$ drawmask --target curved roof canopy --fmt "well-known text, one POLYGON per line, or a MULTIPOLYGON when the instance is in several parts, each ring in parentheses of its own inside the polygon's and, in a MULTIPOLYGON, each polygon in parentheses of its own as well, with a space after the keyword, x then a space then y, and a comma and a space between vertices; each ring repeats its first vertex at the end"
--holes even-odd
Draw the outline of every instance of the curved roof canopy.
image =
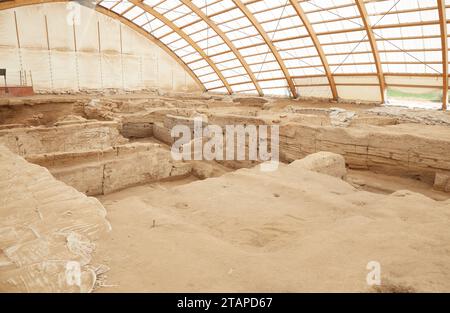
MULTIPOLYGON (((330 98, 338 99, 339 84, 336 79, 341 76, 373 76, 374 82, 366 85, 379 86, 383 102, 387 75, 436 77, 442 80, 442 86, 448 86, 448 46, 446 10, 450 8, 450 0, 214 0, 129 0, 125 1, 105 0, 96 2, 99 10, 108 11, 144 31, 175 54, 184 66, 188 68, 207 90, 217 92, 290 95, 296 97, 303 88, 322 88, 330 98)), ((25 1, 8 1, 7 7, 56 1, 29 0, 25 1)), ((445 97, 448 89, 443 87, 445 97)))

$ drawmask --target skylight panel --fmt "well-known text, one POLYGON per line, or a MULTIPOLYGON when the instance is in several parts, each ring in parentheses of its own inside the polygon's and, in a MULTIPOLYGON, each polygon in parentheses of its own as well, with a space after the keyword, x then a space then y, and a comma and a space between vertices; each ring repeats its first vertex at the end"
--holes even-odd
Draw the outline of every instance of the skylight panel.
POLYGON ((241 66, 241 64, 237 59, 233 59, 235 60, 232 60, 216 64, 219 69, 225 69, 239 67, 241 66))
POLYGON ((237 58, 233 52, 229 52, 227 53, 221 54, 217 56, 213 56, 212 55, 211 60, 216 63, 223 62, 237 58))
POLYGON ((180 7, 181 6, 181 2, 177 0, 167 0, 161 3, 158 3, 152 7, 159 12, 159 13, 164 14, 167 12, 168 12, 180 7))
POLYGON ((256 45, 265 45, 265 43, 263 39, 258 35, 257 36, 253 36, 246 38, 242 38, 238 40, 235 40, 234 43, 236 47, 252 47, 256 45))
POLYGON ((230 8, 234 7, 234 3, 230 0, 212 1, 198 0, 194 0, 193 2, 197 7, 201 7, 203 12, 204 13, 208 15, 217 13, 230 8))
MULTIPOLYGON (((233 85, 245 83, 251 83, 251 80, 248 75, 238 75, 240 76, 235 76, 230 78, 226 78, 228 83, 233 85)), ((251 89, 253 86, 253 84, 251 84, 251 89)))
POLYGON ((142 1, 145 2, 143 3, 151 7, 154 7, 162 2, 161 0, 146 0, 142 1))
POLYGON ((209 56, 210 55, 219 53, 230 50, 229 49, 229 48, 226 44, 222 44, 222 45, 215 47, 203 47, 209 56))
POLYGON ((133 6, 133 4, 127 1, 122 1, 118 3, 112 10, 113 11, 116 13, 121 14, 128 9, 133 6))
POLYGON ((186 15, 186 12, 181 11, 177 11, 181 9, 179 8, 178 8, 171 11, 161 12, 164 16, 170 20, 172 20, 171 21, 184 16, 186 15))
POLYGON ((182 50, 184 51, 180 51, 178 55, 181 57, 187 56, 190 55, 199 55, 197 51, 191 46, 188 46, 183 49, 182 50))
POLYGON ((260 64, 264 62, 274 61, 276 60, 272 53, 263 53, 265 54, 256 55, 246 58, 248 64, 251 65, 256 64, 260 64))
MULTIPOLYGON (((189 34, 195 33, 206 29, 209 26, 202 20, 188 26, 183 27, 183 31, 189 34)), ((197 18, 194 20, 198 20, 198 16, 197 18)))
POLYGON ((279 80, 261 81, 259 83, 260 87, 264 89, 265 88, 283 87, 287 87, 288 86, 286 80, 284 79, 279 79, 279 80))
POLYGON ((200 60, 190 64, 189 65, 192 69, 196 69, 207 66, 209 64, 205 61, 207 60, 201 59, 203 60, 200 60))
POLYGON ((242 67, 238 67, 240 68, 232 69, 225 69, 221 71, 224 76, 227 77, 231 77, 236 76, 245 75, 246 73, 245 69, 242 67))
POLYGON ((208 75, 214 72, 214 71, 210 66, 206 66, 198 69, 193 69, 194 74, 197 75, 200 80, 202 76, 208 75))
POLYGON ((146 17, 148 17, 149 21, 149 22, 147 25, 151 33, 152 31, 164 26, 164 23, 159 20, 160 19, 155 19, 154 17, 147 13, 146 12, 146 17))
POLYGON ((191 63, 198 60, 202 59, 202 57, 198 54, 189 54, 186 56, 180 58, 186 63, 191 63))
POLYGON ((246 91, 246 92, 250 90, 255 90, 255 88, 253 84, 251 83, 240 83, 240 84, 232 86, 233 91, 235 92, 246 91))
POLYGON ((189 24, 193 23, 199 19, 198 16, 193 13, 188 14, 181 16, 183 17, 178 18, 175 20, 173 20, 173 23, 179 27, 182 27, 189 24))
POLYGON ((208 89, 212 89, 214 88, 223 86, 223 83, 220 81, 213 81, 215 82, 204 83, 205 88, 208 89))
POLYGON ((136 6, 130 10, 126 12, 123 16, 128 19, 131 20, 133 19, 144 12, 140 7, 136 6))
POLYGON ((263 64, 250 65, 251 70, 254 71, 254 72, 256 76, 258 72, 263 71, 268 71, 279 70, 280 68, 278 63, 274 61, 270 62, 267 62, 263 64))
MULTIPOLYGON (((254 28, 244 28, 246 29, 242 29, 234 31, 227 32, 226 34, 229 39, 233 41, 236 40, 248 38, 253 37, 258 37, 259 35, 254 28)), ((253 38, 256 39, 258 38, 253 38)))
POLYGON ((209 28, 208 28, 204 30, 190 35, 193 40, 196 41, 204 41, 208 40, 210 44, 210 45, 222 43, 223 41, 213 29, 209 28))
POLYGON ((260 80, 264 80, 271 79, 280 78, 284 77, 284 73, 280 70, 279 71, 263 72, 258 74, 258 79, 260 80))
POLYGON ((151 19, 149 17, 146 13, 143 14, 137 17, 132 22, 141 27, 148 23, 151 19))
POLYGON ((118 1, 110 0, 105 0, 107 1, 102 1, 97 5, 99 5, 105 8, 109 9, 115 5, 118 1))
POLYGON ((290 67, 318 67, 322 66, 322 64, 320 60, 320 58, 310 58, 306 60, 284 60, 285 65, 289 68, 290 67))
MULTIPOLYGON (((215 37, 199 37, 201 38, 205 38, 205 39, 198 41, 197 44, 201 47, 205 49, 208 48, 212 48, 212 47, 216 48, 220 46, 225 45, 225 47, 229 47, 228 46, 224 44, 223 40, 217 35, 213 36, 215 37)), ((222 51, 228 50, 226 49, 222 49, 222 51)))
POLYGON ((220 79, 216 73, 215 72, 207 75, 205 75, 201 77, 201 81, 206 82, 210 82, 220 80, 220 79))
POLYGON ((163 26, 152 32, 152 33, 155 37, 160 38, 165 37, 163 38, 164 40, 163 41, 167 43, 172 41, 179 37, 179 36, 177 33, 173 32, 171 28, 168 26, 163 26))
MULTIPOLYGON (((172 41, 169 45, 169 46, 172 50, 176 50, 186 46, 189 47, 188 43, 182 38, 179 35, 175 34, 177 36, 178 40, 172 41)), ((164 39, 161 41, 164 42, 164 39)))
POLYGON ((293 9, 290 5, 286 5, 286 6, 272 10, 254 14, 255 18, 261 23, 262 23, 273 20, 274 18, 278 19, 283 18, 289 16, 295 15, 295 11, 293 9))
POLYGON ((245 56, 257 54, 266 53, 270 53, 270 50, 267 45, 262 45, 254 47, 239 50, 241 54, 241 55, 245 56))

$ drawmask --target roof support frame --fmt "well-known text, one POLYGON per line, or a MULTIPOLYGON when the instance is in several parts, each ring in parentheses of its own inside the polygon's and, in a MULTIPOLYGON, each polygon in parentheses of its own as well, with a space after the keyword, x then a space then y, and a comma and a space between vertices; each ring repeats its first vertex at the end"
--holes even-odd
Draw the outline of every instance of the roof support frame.
POLYGON ((217 33, 227 45, 242 65, 248 74, 255 87, 257 91, 260 96, 265 96, 254 74, 245 60, 239 51, 236 47, 232 42, 217 25, 216 23, 206 16, 201 9, 194 4, 191 0, 179 0, 190 9, 217 33))
POLYGON ((287 81, 290 90, 293 97, 296 98, 298 97, 297 91, 293 80, 290 75, 288 70, 281 56, 269 37, 261 25, 250 11, 246 6, 241 0, 232 0, 233 2, 248 19, 252 24, 264 40, 267 45, 274 56, 282 71, 287 81))
POLYGON ((300 5, 297 0, 289 0, 292 6, 301 20, 309 35, 318 53, 324 68, 332 93, 333 99, 338 101, 338 93, 335 81, 332 73, 326 56, 314 29, 311 24, 307 16, 300 5))
MULTIPOLYGON (((391 28, 436 25, 440 25, 440 32, 435 35, 423 36, 404 37, 398 38, 403 40, 410 39, 421 39, 435 38, 441 41, 441 49, 422 49, 424 50, 414 49, 404 50, 404 52, 413 52, 442 51, 442 61, 436 62, 420 62, 424 64, 442 64, 442 74, 441 71, 433 76, 442 78, 443 99, 442 108, 446 111, 448 104, 448 85, 449 81, 448 60, 448 35, 447 24, 450 20, 447 20, 446 11, 450 6, 445 4, 446 0, 436 0, 434 6, 426 9, 439 11, 439 20, 435 19, 431 21, 422 21, 391 25, 372 25, 369 18, 374 18, 377 14, 368 14, 365 4, 368 0, 356 0, 351 3, 334 7, 336 8, 356 5, 360 13, 357 17, 362 19, 363 24, 356 28, 341 30, 337 30, 322 32, 315 32, 314 25, 320 23, 327 23, 344 19, 325 20, 318 22, 309 22, 309 14, 315 11, 304 11, 301 5, 302 0, 289 0, 294 9, 297 7, 301 9, 307 23, 302 19, 302 15, 297 12, 291 12, 290 16, 295 17, 300 17, 308 34, 290 38, 270 39, 272 31, 265 31, 265 25, 268 21, 260 22, 256 19, 256 11, 252 13, 249 9, 249 3, 257 2, 261 0, 251 0, 246 2, 242 0, 233 0, 235 7, 222 10, 227 11, 237 9, 244 13, 244 14, 257 31, 255 34, 262 37, 261 44, 269 48, 266 52, 261 53, 256 55, 261 55, 272 52, 275 57, 272 61, 275 68, 277 62, 281 69, 277 69, 278 74, 276 80, 287 80, 288 85, 284 87, 297 92, 296 87, 303 86, 295 83, 297 78, 303 78, 303 76, 289 76, 296 69, 313 67, 299 67, 289 66, 289 68, 281 66, 279 60, 285 64, 294 58, 275 58, 284 50, 291 50, 289 49, 281 49, 279 42, 300 38, 311 38, 312 44, 310 48, 315 47, 321 60, 326 73, 322 73, 321 77, 328 79, 329 85, 333 90, 331 80, 332 78, 334 85, 334 90, 338 86, 347 84, 335 83, 334 81, 339 74, 335 74, 330 70, 330 66, 335 66, 332 61, 330 64, 327 60, 333 55, 339 55, 331 53, 325 54, 323 48, 331 43, 324 43, 322 45, 318 39, 322 35, 329 35, 355 31, 365 31, 368 37, 363 41, 370 44, 371 48, 369 51, 365 51, 353 52, 356 54, 373 54, 374 62, 368 63, 356 63, 353 65, 376 65, 376 71, 371 75, 378 78, 379 84, 376 81, 371 84, 353 84, 360 86, 380 86, 382 102, 385 102, 385 89, 387 85, 384 77, 393 76, 391 72, 383 73, 382 65, 387 64, 419 64, 416 62, 403 62, 399 63, 386 61, 381 64, 380 53, 390 52, 378 49, 377 41, 388 40, 394 40, 394 38, 383 38, 374 33, 379 29, 387 29, 391 28), (253 16, 256 26, 237 3, 238 2, 253 16), (265 33, 265 37, 259 32, 260 28, 265 33)), ((226 53, 233 52, 237 59, 245 70, 251 79, 248 83, 250 89, 254 85, 259 93, 262 90, 259 85, 263 82, 273 80, 271 79, 262 79, 258 80, 255 76, 256 71, 252 71, 253 65, 243 50, 259 44, 254 44, 247 47, 236 47, 238 44, 228 38, 228 31, 224 30, 220 35, 216 30, 217 36, 222 38, 224 42, 228 47, 236 49, 240 56, 240 59, 234 50, 225 51, 214 54, 204 53, 214 66, 211 65, 204 56, 192 46, 192 53, 198 53, 201 58, 211 67, 210 74, 214 73, 218 75, 217 82, 221 81, 222 86, 209 89, 226 88, 231 94, 231 87, 239 83, 230 84, 232 76, 225 77, 223 74, 229 68, 220 70, 219 62, 215 62, 214 56, 226 53)), ((201 75, 194 74, 198 71, 189 67, 190 62, 184 62, 185 57, 177 55, 176 48, 173 52, 169 47, 169 44, 163 42, 161 39, 154 36, 140 26, 133 23, 133 19, 129 19, 123 16, 124 13, 139 5, 134 3, 146 4, 141 0, 128 0, 134 5, 119 14, 107 8, 97 5, 96 10, 103 14, 115 19, 136 31, 160 47, 177 61, 199 85, 205 91, 204 84, 209 82, 202 82, 201 75)), ((21 1, 12 0, 0 3, 0 10, 18 7, 27 5, 62 2, 68 2, 68 0, 25 0, 21 1)), ((203 21, 212 28, 205 18, 214 24, 219 31, 223 29, 219 27, 222 22, 212 20, 212 17, 222 13, 220 11, 207 15, 203 12, 201 6, 197 6, 190 0, 179 0, 184 4, 189 3, 194 6, 203 14, 204 18, 197 14, 200 19, 196 22, 203 21)), ((400 12, 413 12, 420 11, 420 9, 406 9, 385 14, 397 14, 400 12)), ((166 20, 163 20, 163 25, 167 25, 173 31, 170 33, 177 33, 166 20)), ((186 37, 180 36, 191 45, 187 38, 191 39, 191 34, 185 33, 186 37)), ((358 76, 358 73, 350 73, 344 75, 353 76, 358 76)), ((289 27, 277 29, 275 31, 292 29, 289 27)), ((200 49, 206 51, 200 47, 202 43, 194 42, 200 49)), ((183 32, 186 25, 177 28, 183 32)), ((157 13, 164 17, 165 15, 152 8, 157 13)), ((115 6, 122 1, 113 1, 115 6)), ((282 87, 269 87, 263 89, 280 88, 282 87)), ((177 27, 173 19, 170 23, 177 27)), ((261 11, 268 11, 275 8, 269 8, 261 11)), ((409 76, 419 75, 410 72, 409 76)), ((342 42, 349 45, 352 41, 342 42)), ((336 97, 333 93, 333 98, 337 98, 337 90, 336 89, 336 97)), ((152 13, 143 8, 144 12, 152 13)), ((278 7, 285 7, 281 3, 278 7)), ((320 68, 320 63, 317 63, 317 67, 320 68)), ((273 18, 269 21, 274 21, 277 19, 273 18)), ((310 57, 305 55, 303 58, 310 57)), ((217 0, 214 3, 222 1, 217 0)), ((242 71, 243 75, 247 74, 242 71)))
POLYGON ((381 103, 384 104, 385 102, 385 96, 386 84, 379 53, 377 44, 373 30, 371 26, 368 14, 363 0, 355 0, 357 6, 359 11, 371 46, 373 55, 375 62, 380 89, 381 99, 381 103))
POLYGON ((437 0, 438 4, 438 8, 440 21, 441 41, 442 43, 441 47, 442 51, 442 63, 443 69, 442 73, 443 77, 443 97, 442 110, 445 111, 447 110, 448 100, 448 85, 449 81, 448 74, 448 46, 447 27, 446 8, 445 4, 445 0, 437 0))
POLYGON ((214 62, 210 59, 203 49, 198 46, 185 32, 178 27, 162 14, 157 11, 150 6, 138 0, 127 0, 131 3, 157 18, 173 30, 182 38, 192 46, 203 58, 211 67, 218 76, 227 90, 229 94, 233 93, 231 86, 228 83, 226 79, 221 72, 217 67, 214 62))

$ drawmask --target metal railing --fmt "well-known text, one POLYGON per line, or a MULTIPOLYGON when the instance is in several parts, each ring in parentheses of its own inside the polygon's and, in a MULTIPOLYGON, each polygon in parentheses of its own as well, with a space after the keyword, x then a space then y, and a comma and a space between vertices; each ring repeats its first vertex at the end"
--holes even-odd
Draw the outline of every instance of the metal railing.
POLYGON ((0 82, 0 87, 4 87, 7 89, 8 87, 27 86, 33 86, 33 80, 32 71, 28 70, 10 71, 6 69, 0 69, 0 79, 3 82, 0 82), (1 79, 2 75, 4 79, 1 79))

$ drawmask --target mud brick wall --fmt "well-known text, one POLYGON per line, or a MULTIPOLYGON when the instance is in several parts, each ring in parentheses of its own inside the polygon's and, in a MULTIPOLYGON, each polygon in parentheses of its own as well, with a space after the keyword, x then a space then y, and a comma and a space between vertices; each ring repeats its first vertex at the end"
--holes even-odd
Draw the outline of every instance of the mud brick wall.
POLYGON ((105 149, 86 152, 45 154, 29 156, 26 160, 47 167, 54 177, 88 195, 97 195, 106 194, 129 187, 154 181, 171 178, 179 178, 190 174, 192 169, 191 164, 173 161, 169 151, 158 144, 148 143, 134 143, 105 149))
POLYGON ((409 130, 408 125, 384 127, 354 128, 345 128, 310 126, 293 123, 281 126, 280 133, 280 153, 283 161, 289 162, 302 158, 306 155, 320 151, 327 151, 344 155, 348 167, 356 169, 365 169, 381 173, 419 178, 429 183, 433 183, 436 173, 450 173, 450 136, 448 129, 442 132, 440 138, 429 136, 425 136, 417 132, 417 125, 411 125, 409 130), (416 132, 411 132, 414 127, 416 132))
POLYGON ((105 148, 128 142, 128 140, 122 137, 119 132, 119 124, 116 122, 88 122, 90 123, 76 124, 45 128, 17 128, 0 130, 0 144, 3 144, 13 152, 23 156, 34 154, 39 154, 57 152, 64 152, 85 151, 105 148))

